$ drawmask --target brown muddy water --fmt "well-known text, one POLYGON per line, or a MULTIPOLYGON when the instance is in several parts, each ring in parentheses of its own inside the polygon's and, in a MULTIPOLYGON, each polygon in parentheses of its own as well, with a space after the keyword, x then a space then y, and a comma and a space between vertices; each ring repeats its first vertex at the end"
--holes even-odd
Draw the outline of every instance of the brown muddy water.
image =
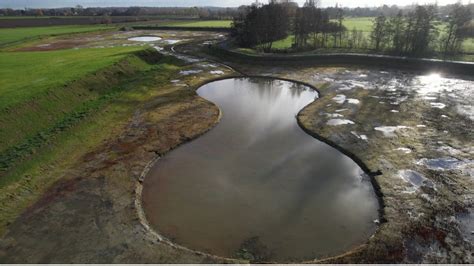
POLYGON ((375 232, 379 205, 369 178, 354 161, 332 147, 306 134, 297 124, 296 116, 299 111, 318 97, 317 92, 308 87, 285 81, 266 79, 237 78, 218 81, 202 86, 197 92, 200 96, 216 104, 222 111, 222 119, 216 127, 204 135, 170 152, 155 164, 144 179, 143 204, 147 218, 154 229, 168 239, 187 248, 225 257, 243 258, 259 261, 299 261, 337 254, 363 243, 375 232))

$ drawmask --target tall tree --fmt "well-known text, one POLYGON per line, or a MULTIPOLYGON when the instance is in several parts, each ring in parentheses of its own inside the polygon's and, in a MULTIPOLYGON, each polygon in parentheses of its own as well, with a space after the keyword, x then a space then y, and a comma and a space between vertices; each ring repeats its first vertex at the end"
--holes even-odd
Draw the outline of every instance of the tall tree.
POLYGON ((405 20, 403 16, 403 12, 399 11, 397 15, 389 19, 389 27, 390 31, 389 31, 392 48, 393 52, 398 55, 402 54, 403 53, 404 43, 405 42, 404 37, 404 33, 406 29, 406 24, 405 20))
POLYGON ((247 9, 244 13, 235 17, 232 26, 232 31, 241 45, 245 47, 251 47, 255 46, 267 52, 271 50, 273 42, 284 38, 288 36, 289 24, 289 19, 285 5, 278 4, 274 2, 270 2, 269 4, 261 6, 253 5, 247 9))
POLYGON ((447 26, 445 35, 441 38, 441 47, 442 51, 445 56, 449 55, 453 55, 460 52, 462 49, 462 44, 466 37, 466 30, 465 30, 472 19, 472 13, 467 7, 457 3, 453 7, 448 17, 447 26))
POLYGON ((385 16, 383 15, 379 15, 375 20, 373 26, 373 28, 371 34, 371 40, 373 44, 375 51, 379 51, 382 49, 386 39, 387 39, 387 35, 386 31, 387 27, 387 21, 385 16))
POLYGON ((342 47, 342 37, 344 30, 345 32, 345 28, 343 25, 344 16, 343 9, 339 7, 336 4, 336 19, 338 23, 339 30, 338 34, 339 32, 338 38, 339 36, 339 47, 342 47))
POLYGON ((430 45, 436 36, 437 30, 435 26, 436 12, 436 7, 432 5, 428 6, 417 6, 414 12, 410 12, 408 15, 407 26, 407 32, 408 34, 406 51, 408 54, 417 56, 425 54, 429 52, 430 45))

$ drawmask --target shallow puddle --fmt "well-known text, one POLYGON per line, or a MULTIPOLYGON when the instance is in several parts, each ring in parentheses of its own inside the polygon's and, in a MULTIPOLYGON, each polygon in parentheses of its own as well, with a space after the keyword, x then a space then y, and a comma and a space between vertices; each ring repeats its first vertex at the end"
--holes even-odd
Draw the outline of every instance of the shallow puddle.
POLYGON ((133 37, 128 39, 129 41, 146 42, 152 42, 161 40, 162 38, 155 36, 141 36, 139 37, 133 37))
POLYGON ((237 257, 260 261, 298 261, 339 254, 365 242, 375 231, 379 205, 370 181, 357 164, 334 148, 306 134, 297 124, 296 116, 302 108, 317 98, 317 93, 310 88, 289 82, 267 79, 241 79, 217 80, 198 89, 200 96, 218 105, 223 115, 219 124, 206 134, 170 152, 156 163, 145 178, 143 194, 143 206, 148 219, 153 228, 172 241, 188 248, 226 257, 237 257))

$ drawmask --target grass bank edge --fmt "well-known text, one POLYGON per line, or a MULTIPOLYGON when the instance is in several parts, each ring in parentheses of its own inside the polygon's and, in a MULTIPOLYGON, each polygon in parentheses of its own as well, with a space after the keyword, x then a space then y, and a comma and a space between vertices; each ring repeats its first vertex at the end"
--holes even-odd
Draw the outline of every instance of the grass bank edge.
POLYGON ((135 78, 128 79, 118 86, 113 94, 93 105, 93 110, 53 136, 50 141, 37 150, 35 154, 15 167, 15 171, 8 176, 14 180, 7 185, 0 187, 0 207, 2 211, 0 215, 0 235, 4 234, 8 225, 43 194, 49 186, 66 175, 69 170, 76 164, 79 159, 87 153, 97 148, 108 139, 116 138, 131 118, 138 106, 153 98, 155 91, 165 84, 169 84, 169 80, 180 68, 180 62, 173 58, 165 57, 154 63, 151 69, 142 69, 134 74, 135 78))

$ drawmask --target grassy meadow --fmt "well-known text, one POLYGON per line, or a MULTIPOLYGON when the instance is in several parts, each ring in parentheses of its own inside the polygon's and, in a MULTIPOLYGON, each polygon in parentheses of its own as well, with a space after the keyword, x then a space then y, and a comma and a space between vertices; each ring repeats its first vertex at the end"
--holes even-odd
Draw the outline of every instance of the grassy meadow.
POLYGON ((206 21, 188 21, 168 22, 159 25, 159 26, 186 27, 207 27, 211 28, 213 27, 226 28, 230 28, 231 26, 232 21, 230 20, 208 20, 206 21))
MULTIPOLYGON (((0 79, 3 83, 0 89, 0 121, 2 125, 0 129, 0 168, 9 170, 19 159, 27 157, 45 142, 49 136, 53 135, 63 128, 80 119, 83 114, 88 112, 90 108, 95 108, 98 100, 113 92, 113 87, 118 84, 119 78, 114 76, 114 72, 123 71, 124 75, 128 72, 147 69, 148 65, 132 54, 144 48, 134 47, 118 47, 118 48, 66 50, 43 52, 0 52, 0 79), (103 73, 99 72, 108 67, 115 68, 103 73), (127 60, 127 65, 120 66, 120 61, 127 60), (22 73, 22 78, 18 78, 18 73, 22 73)), ((0 185, 7 182, 9 178, 0 178, 0 185)))
POLYGON ((124 58, 128 53, 143 49, 139 47, 117 47, 104 49, 96 48, 76 50, 71 49, 45 52, 8 52, 0 53, 0 80, 2 80, 2 85, 0 88, 0 110, 13 105, 23 102, 49 90, 58 87, 87 74, 92 73, 124 58), (17 77, 20 72, 22 76, 21 80, 17 77))

